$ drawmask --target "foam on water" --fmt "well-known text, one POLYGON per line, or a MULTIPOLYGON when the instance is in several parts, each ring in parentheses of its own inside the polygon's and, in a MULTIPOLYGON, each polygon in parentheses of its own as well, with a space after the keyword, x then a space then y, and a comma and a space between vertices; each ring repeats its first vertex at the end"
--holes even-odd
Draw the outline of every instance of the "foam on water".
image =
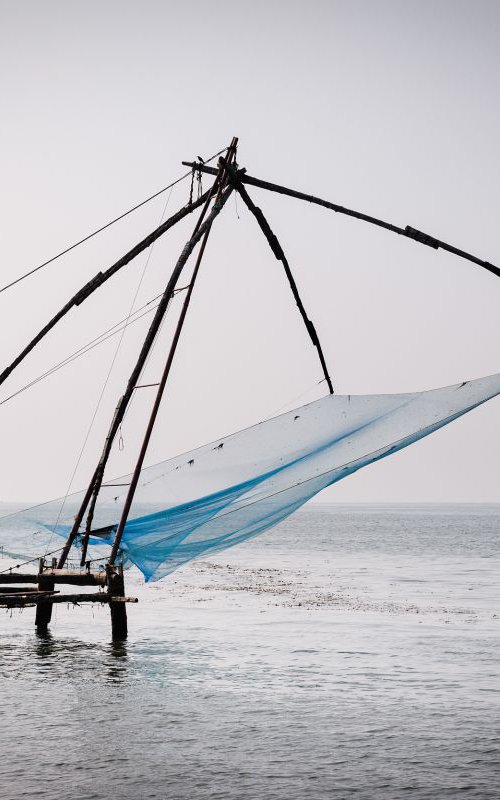
POLYGON ((343 507, 314 508, 300 512, 267 536, 206 561, 193 563, 159 584, 146 587, 129 572, 127 592, 139 594, 141 604, 129 607, 130 638, 125 644, 109 643, 109 613, 104 609, 57 607, 50 637, 40 638, 33 633, 34 610, 0 616, 0 667, 2 698, 0 797, 105 799, 112 792, 125 800, 140 798, 227 798, 292 800, 354 797, 360 799, 497 798, 500 773, 498 642, 500 631, 498 588, 500 506, 343 507))

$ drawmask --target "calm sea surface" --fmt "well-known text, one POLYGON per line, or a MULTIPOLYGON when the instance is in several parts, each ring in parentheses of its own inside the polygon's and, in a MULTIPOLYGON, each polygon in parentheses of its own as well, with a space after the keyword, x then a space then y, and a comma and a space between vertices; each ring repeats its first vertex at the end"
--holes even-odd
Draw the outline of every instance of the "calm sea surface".
POLYGON ((50 635, 43 638, 33 633, 34 609, 0 614, 0 794, 1 800, 79 798, 166 799, 315 800, 347 798, 397 800, 500 797, 499 567, 500 563, 500 506, 317 506, 301 512, 269 534, 210 560, 190 565, 164 581, 145 587, 137 575, 127 573, 127 593, 139 596, 140 604, 128 607, 130 635, 125 644, 111 644, 108 610, 57 606, 50 635))

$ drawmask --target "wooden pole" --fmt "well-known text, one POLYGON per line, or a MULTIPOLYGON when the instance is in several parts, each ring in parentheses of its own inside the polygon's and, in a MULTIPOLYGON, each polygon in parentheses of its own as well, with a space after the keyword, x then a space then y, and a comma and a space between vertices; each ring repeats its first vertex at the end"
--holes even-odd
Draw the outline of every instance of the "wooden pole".
MULTIPOLYGON (((111 447, 132 392, 127 398, 127 391, 119 404, 109 433, 105 445, 104 452, 98 467, 92 493, 83 543, 81 563, 85 562, 86 555, 96 501, 102 483, 105 467, 110 453, 111 447)), ((224 196, 219 195, 210 215, 205 223, 201 224, 204 215, 208 205, 209 198, 195 229, 192 237, 185 247, 179 259, 171 279, 177 281, 186 262, 196 243, 204 236, 200 252, 203 253, 207 237, 213 221, 225 202, 231 190, 230 188, 224 196)), ((154 336, 150 336, 150 330, 138 363, 128 386, 135 389, 145 361, 154 341, 154 336)), ((185 315, 186 302, 188 305, 192 290, 193 279, 188 290, 181 314, 182 321, 185 315)), ((168 303, 164 308, 161 318, 158 316, 157 330, 158 329, 167 307, 168 303)), ((217 179, 212 190, 219 184, 219 179, 217 179)), ((175 286, 175 282, 169 293, 169 298, 175 286)), ((112 560, 108 563, 114 563, 116 552, 112 560)))
MULTIPOLYGON (((162 399, 184 323, 196 279, 211 229, 211 224, 206 228, 189 287, 177 325, 165 366, 158 388, 153 407, 127 495, 108 563, 113 565, 117 557, 123 533, 133 500, 145 457, 162 399)), ((223 202, 223 198, 227 199, 227 191, 223 196, 223 191, 227 177, 227 170, 235 156, 238 139, 234 137, 229 148, 225 159, 221 159, 218 178, 218 191, 215 205, 223 202)), ((233 188, 229 186, 229 191, 233 188)))
MULTIPOLYGON (((59 560, 58 567, 63 568, 70 550, 77 535, 87 507, 93 496, 97 496, 101 486, 105 469, 111 450, 112 445, 146 361, 166 312, 173 291, 184 266, 191 252, 220 211, 231 191, 231 186, 219 202, 215 204, 207 220, 202 225, 198 224, 193 235, 186 245, 174 269, 168 282, 164 293, 157 308, 133 371, 129 379, 125 393, 121 398, 115 411, 102 456, 96 468, 59 560)), ((210 192, 205 205, 211 200, 210 192)))
POLYGON ((48 604, 71 604, 78 605, 82 604, 95 603, 103 605, 112 603, 116 606, 121 606, 130 603, 137 603, 138 599, 134 597, 130 597, 122 595, 111 595, 107 592, 90 593, 82 594, 68 594, 44 592, 36 593, 16 594, 14 593, 10 596, 0 596, 0 607, 27 607, 38 606, 42 607, 48 604))
POLYGON ((19 594, 29 594, 36 593, 39 591, 37 587, 30 587, 32 588, 24 587, 15 587, 7 586, 9 587, 0 586, 0 595, 19 594))
MULTIPOLYGON (((36 612, 35 625, 38 630, 46 630, 51 621, 53 606, 52 602, 47 602, 42 604, 38 604, 36 612)), ((44 574, 45 559, 41 558, 39 563, 38 590, 41 592, 54 592, 54 580, 49 576, 45 576, 44 574)))
POLYGON ((333 387, 320 341, 313 322, 309 319, 298 290, 297 286, 287 259, 281 245, 269 224, 261 209, 254 204, 246 190, 237 177, 237 172, 234 170, 230 170, 232 176, 235 182, 235 187, 248 208, 255 217, 275 256, 282 263, 296 303, 314 347, 316 347, 325 380, 327 384, 330 394, 334 393, 333 387))
MULTIPOLYGON (((113 641, 117 641, 126 639, 128 634, 128 629, 126 605, 124 602, 110 600, 109 604, 110 608, 112 631, 112 637, 113 641)), ((124 588, 124 584, 123 565, 120 564, 117 571, 108 565, 107 571, 108 577, 108 593, 112 596, 123 597, 125 593, 124 588)))
POLYGON ((17 573, 8 572, 0 575, 0 584, 25 583, 34 584, 38 584, 38 575, 29 573, 17 573))

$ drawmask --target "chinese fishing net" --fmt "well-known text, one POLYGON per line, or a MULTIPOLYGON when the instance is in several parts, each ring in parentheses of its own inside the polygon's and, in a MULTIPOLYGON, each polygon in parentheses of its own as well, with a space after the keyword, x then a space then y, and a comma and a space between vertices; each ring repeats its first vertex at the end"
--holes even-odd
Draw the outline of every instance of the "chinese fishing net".
MULTIPOLYGON (((136 565, 148 580, 158 580, 194 558, 209 555, 254 537, 283 520, 324 488, 428 435, 500 393, 500 373, 489 377, 430 391, 407 394, 348 396, 331 395, 179 456, 144 469, 121 544, 123 559, 136 565)), ((60 500, 1 521, 0 541, 5 553, 17 555, 39 554, 61 546, 59 536, 67 537, 82 494, 69 497, 60 516, 60 500)), ((114 536, 126 490, 115 485, 129 480, 127 476, 103 484, 93 529, 105 528, 91 539, 92 557, 106 556, 114 536)))

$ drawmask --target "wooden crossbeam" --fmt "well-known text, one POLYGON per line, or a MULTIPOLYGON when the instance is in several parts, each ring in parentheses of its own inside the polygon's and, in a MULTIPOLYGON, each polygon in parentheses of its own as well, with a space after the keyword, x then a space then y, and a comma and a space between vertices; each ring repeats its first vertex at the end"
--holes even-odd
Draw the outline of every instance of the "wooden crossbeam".
POLYGON ((104 572, 71 570, 49 568, 44 570, 43 575, 51 578, 56 583, 61 583, 73 585, 86 585, 90 586, 94 585, 107 586, 107 577, 104 572))
POLYGON ((6 608, 36 606, 57 603, 79 604, 88 603, 98 603, 102 604, 119 603, 138 603, 138 598, 123 596, 116 596, 105 592, 82 594, 64 594, 52 592, 31 592, 24 595, 14 594, 0 596, 0 607, 8 607, 6 608))
POLYGON ((21 590, 14 589, 9 593, 2 593, 0 596, 0 606, 4 601, 8 601, 14 598, 22 601, 28 598, 32 603, 43 597, 51 597, 56 594, 59 594, 59 591, 21 590))
POLYGON ((29 588, 31 587, 21 587, 5 586, 0 588, 0 595, 13 594, 13 593, 24 594, 36 592, 39 590, 35 587, 29 588))
MULTIPOLYGON (((51 579, 56 583, 60 583, 74 585, 103 586, 107 586, 107 578, 105 572, 89 571, 69 570, 48 568, 43 571, 43 576, 51 579)), ((12 584, 21 583, 36 584, 39 582, 40 574, 31 574, 15 573, 8 573, 0 574, 0 585, 5 584, 12 584)))
POLYGON ((27 574, 17 573, 5 573, 0 575, 0 584, 25 583, 38 584, 38 575, 31 573, 27 574))

